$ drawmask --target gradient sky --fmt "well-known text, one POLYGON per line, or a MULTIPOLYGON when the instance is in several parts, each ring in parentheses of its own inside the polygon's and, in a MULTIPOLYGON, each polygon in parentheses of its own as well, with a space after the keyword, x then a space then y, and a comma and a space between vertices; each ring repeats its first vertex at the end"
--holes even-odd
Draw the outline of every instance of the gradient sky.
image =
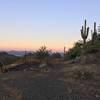
POLYGON ((68 48, 70 48, 74 42, 81 39, 80 34, 80 29, 84 22, 84 19, 87 19, 88 23, 87 21, 88 26, 93 27, 93 22, 96 21, 98 26, 100 23, 100 0, 0 0, 0 49, 3 50, 9 50, 13 49, 20 50, 31 50, 38 49, 40 46, 45 45, 49 48, 55 50, 63 50, 64 45, 65 46, 68 48))

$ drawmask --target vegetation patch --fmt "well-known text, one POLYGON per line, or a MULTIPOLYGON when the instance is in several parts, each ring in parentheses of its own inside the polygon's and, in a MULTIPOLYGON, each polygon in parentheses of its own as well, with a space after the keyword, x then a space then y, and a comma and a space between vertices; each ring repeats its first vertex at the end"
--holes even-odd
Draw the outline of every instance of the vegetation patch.
POLYGON ((93 79, 94 75, 94 73, 93 72, 85 71, 75 71, 77 72, 73 72, 73 78, 83 80, 88 80, 93 79))

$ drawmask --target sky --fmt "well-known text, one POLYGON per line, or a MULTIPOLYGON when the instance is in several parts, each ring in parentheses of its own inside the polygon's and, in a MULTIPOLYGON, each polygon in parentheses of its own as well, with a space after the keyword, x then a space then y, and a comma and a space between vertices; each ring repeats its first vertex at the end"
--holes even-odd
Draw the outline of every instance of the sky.
POLYGON ((84 23, 84 19, 87 19, 87 23, 89 27, 93 28, 93 22, 96 21, 98 26, 99 24, 100 26, 100 0, 0 0, 0 50, 35 50, 39 48, 44 45, 49 49, 49 48, 56 51, 63 51, 64 45, 66 48, 66 49, 70 48, 76 41, 81 40, 80 31, 81 27, 84 23))

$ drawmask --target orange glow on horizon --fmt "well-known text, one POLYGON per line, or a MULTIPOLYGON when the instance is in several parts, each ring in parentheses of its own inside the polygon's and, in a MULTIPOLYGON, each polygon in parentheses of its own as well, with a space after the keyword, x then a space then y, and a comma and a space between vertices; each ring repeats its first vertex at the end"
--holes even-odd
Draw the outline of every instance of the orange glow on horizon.
MULTIPOLYGON (((17 43, 19 42, 15 43, 14 42, 12 43, 8 43, 10 42, 6 43, 0 43, 3 45, 0 45, 0 50, 12 50, 25 51, 25 50, 29 51, 33 51, 38 50, 42 45, 43 47, 43 45, 39 43, 35 44, 29 43, 17 43), (9 45, 8 46, 8 44, 9 44, 9 45)), ((70 42, 65 45, 61 44, 63 43, 54 43, 47 45, 49 44, 45 44, 45 46, 48 47, 46 48, 55 52, 58 51, 59 52, 63 52, 64 48, 64 46, 66 47, 66 51, 70 48, 72 47, 74 42, 72 42, 74 41, 70 42)))

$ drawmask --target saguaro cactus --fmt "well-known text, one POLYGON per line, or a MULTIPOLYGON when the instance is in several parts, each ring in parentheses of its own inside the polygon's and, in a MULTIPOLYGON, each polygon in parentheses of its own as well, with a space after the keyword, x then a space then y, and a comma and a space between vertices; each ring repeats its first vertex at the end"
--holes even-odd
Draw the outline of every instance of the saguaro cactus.
POLYGON ((98 26, 98 31, 100 34, 100 26, 98 26))
POLYGON ((66 47, 64 45, 64 57, 66 53, 66 47))
POLYGON ((97 36, 96 23, 95 21, 94 24, 94 31, 93 33, 91 29, 92 40, 92 44, 94 44, 94 42, 97 36))
POLYGON ((86 40, 88 36, 89 32, 89 27, 86 27, 86 19, 83 27, 82 25, 81 34, 82 39, 83 38, 84 45, 86 42, 86 40))

